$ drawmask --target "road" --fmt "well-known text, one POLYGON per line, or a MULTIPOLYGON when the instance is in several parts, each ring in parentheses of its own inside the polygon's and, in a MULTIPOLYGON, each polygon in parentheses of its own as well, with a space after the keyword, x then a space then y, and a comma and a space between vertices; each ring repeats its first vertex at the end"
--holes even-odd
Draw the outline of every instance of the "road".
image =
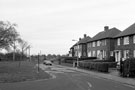
POLYGON ((90 75, 85 73, 79 72, 75 70, 64 67, 60 67, 56 65, 50 66, 46 66, 41 64, 40 67, 45 71, 49 73, 52 77, 51 79, 44 80, 30 81, 15 83, 4 83, 6 84, 0 83, 0 90, 135 90, 135 87, 130 85, 124 84, 110 80, 97 77, 97 76, 90 75))

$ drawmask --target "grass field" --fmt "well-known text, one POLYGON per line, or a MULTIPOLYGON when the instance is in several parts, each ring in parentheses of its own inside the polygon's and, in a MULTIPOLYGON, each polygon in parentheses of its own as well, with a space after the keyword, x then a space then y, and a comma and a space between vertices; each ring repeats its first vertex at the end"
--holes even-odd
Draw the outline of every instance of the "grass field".
POLYGON ((34 80, 43 79, 50 78, 50 75, 41 70, 40 70, 38 74, 37 72, 37 68, 35 67, 35 63, 30 62, 26 61, 21 61, 21 64, 19 68, 19 62, 17 61, 14 62, 0 62, 0 83, 14 82, 18 82, 30 80, 34 80))

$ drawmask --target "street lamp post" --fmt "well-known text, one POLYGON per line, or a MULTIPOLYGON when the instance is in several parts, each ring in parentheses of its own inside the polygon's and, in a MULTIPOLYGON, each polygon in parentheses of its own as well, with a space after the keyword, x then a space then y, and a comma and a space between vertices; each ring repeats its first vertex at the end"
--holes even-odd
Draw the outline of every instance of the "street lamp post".
POLYGON ((79 48, 78 47, 79 43, 78 45, 78 40, 74 40, 74 39, 71 41, 76 41, 77 43, 77 68, 79 66, 78 63, 79 58, 78 56, 79 48))

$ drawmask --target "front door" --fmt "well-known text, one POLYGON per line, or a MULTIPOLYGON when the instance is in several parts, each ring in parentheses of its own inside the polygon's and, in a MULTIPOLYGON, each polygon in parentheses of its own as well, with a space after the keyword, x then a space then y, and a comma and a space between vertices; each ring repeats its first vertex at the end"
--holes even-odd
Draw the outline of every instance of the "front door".
POLYGON ((115 57, 116 63, 117 61, 119 65, 120 63, 121 55, 121 51, 116 51, 115 53, 115 57))

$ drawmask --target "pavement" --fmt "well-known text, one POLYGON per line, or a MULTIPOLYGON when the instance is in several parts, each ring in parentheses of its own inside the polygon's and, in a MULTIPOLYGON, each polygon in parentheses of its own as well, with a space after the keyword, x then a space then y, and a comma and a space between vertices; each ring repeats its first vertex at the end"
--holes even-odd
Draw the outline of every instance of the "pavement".
POLYGON ((94 71, 86 70, 78 68, 70 67, 69 66, 57 65, 57 66, 69 69, 74 70, 85 73, 98 77, 111 80, 114 81, 120 82, 121 83, 130 85, 135 86, 135 78, 127 78, 121 77, 119 76, 119 72, 117 70, 113 69, 110 69, 112 70, 108 73, 103 73, 94 71))

